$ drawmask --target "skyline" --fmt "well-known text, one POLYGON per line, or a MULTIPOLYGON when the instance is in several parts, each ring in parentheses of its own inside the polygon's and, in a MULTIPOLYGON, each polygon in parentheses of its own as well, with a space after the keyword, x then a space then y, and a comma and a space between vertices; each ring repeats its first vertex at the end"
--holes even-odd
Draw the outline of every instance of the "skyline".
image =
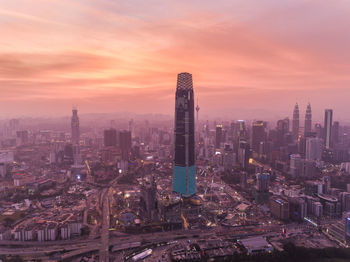
POLYGON ((350 11, 350 3, 343 1, 321 3, 317 1, 283 1, 266 1, 264 5, 258 5, 256 0, 247 4, 242 1, 224 1, 219 5, 206 1, 178 1, 174 3, 155 1, 132 3, 106 1, 59 1, 37 1, 35 6, 26 1, 2 1, 0 13, 0 47, 0 83, 2 94, 0 98, 0 117, 35 116, 67 116, 73 104, 82 112, 91 113, 127 112, 144 113, 161 112, 170 116, 174 107, 173 95, 177 73, 190 72, 193 76, 194 85, 201 109, 198 116, 242 118, 256 119, 268 117, 278 119, 284 116, 291 117, 294 104, 299 103, 302 120, 308 101, 312 105, 314 119, 322 121, 325 108, 332 108, 338 121, 350 121, 346 113, 350 79, 347 73, 350 66, 347 48, 350 39, 348 15, 350 11))

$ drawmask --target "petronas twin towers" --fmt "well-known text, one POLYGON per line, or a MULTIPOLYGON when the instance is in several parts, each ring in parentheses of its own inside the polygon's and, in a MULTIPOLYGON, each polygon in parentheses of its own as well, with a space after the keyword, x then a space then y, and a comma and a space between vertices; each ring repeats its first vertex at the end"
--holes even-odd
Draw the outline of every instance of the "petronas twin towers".
MULTIPOLYGON (((299 107, 297 103, 296 102, 293 113, 292 130, 292 134, 295 139, 297 139, 299 135, 299 111, 299 107)), ((312 114, 311 107, 310 103, 308 103, 305 116, 304 133, 305 135, 309 134, 312 130, 312 114)))

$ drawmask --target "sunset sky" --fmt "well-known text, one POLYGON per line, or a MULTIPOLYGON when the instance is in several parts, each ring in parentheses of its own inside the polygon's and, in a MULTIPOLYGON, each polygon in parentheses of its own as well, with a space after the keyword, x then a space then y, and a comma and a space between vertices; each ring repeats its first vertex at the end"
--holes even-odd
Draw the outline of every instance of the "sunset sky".
POLYGON ((193 74, 195 94, 199 99, 201 115, 213 117, 264 119, 291 116, 295 102, 299 102, 302 118, 309 100, 311 104, 315 120, 321 119, 325 108, 334 108, 334 119, 350 121, 350 0, 321 1, 317 0, 175 0, 94 0, 0 0, 0 117, 69 115, 73 105, 78 106, 80 114, 95 112, 124 112, 173 114, 177 72, 189 72, 193 74))

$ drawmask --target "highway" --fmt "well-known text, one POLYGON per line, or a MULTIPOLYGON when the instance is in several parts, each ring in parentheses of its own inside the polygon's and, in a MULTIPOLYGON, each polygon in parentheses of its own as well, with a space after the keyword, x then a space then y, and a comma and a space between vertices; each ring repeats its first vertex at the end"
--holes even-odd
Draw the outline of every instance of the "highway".
POLYGON ((132 235, 120 237, 112 236, 110 238, 100 239, 78 243, 76 241, 72 240, 70 245, 39 246, 25 247, 6 247, 0 246, 0 254, 3 255, 11 254, 26 255, 30 255, 34 257, 41 257, 46 254, 52 252, 67 252, 62 255, 62 259, 66 261, 75 256, 94 251, 99 251, 100 255, 100 261, 107 261, 109 256, 108 251, 110 246, 132 243, 132 242, 151 243, 156 243, 164 241, 168 242, 180 239, 208 239, 219 236, 225 236, 229 238, 266 234, 273 231, 278 232, 279 227, 273 228, 264 233, 258 232, 250 232, 250 230, 256 227, 248 228, 242 228, 238 227, 233 229, 223 228, 217 228, 202 230, 181 230, 132 235))

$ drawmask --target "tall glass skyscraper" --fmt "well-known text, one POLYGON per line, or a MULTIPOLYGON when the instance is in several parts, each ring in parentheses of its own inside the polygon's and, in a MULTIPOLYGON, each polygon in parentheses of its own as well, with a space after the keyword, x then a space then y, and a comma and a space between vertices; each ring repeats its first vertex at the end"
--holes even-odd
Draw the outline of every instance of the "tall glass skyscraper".
POLYGON ((325 110, 324 127, 324 141, 326 149, 327 149, 331 148, 332 144, 332 140, 331 142, 332 136, 332 124, 333 110, 331 109, 327 109, 325 110))
POLYGON ((305 136, 310 134, 312 130, 312 114, 310 102, 307 106, 307 108, 305 116, 305 123, 304 132, 305 136))
POLYGON ((80 138, 80 132, 79 121, 78 112, 76 108, 73 108, 72 112, 71 125, 71 140, 73 145, 75 144, 79 144, 80 138))
POLYGON ((297 102, 294 108, 293 113, 292 130, 292 134, 295 140, 296 139, 298 138, 299 130, 299 108, 297 102))
POLYGON ((77 166, 82 163, 81 162, 80 145, 79 146, 80 140, 80 130, 79 121, 78 112, 76 108, 73 108, 72 112, 71 125, 71 138, 73 149, 73 154, 74 166, 77 166))
POLYGON ((173 191, 177 192, 186 197, 190 196, 196 193, 195 168, 195 155, 194 124, 194 99, 192 75, 188 73, 179 73, 177 80, 177 85, 175 103, 175 118, 174 133, 175 137, 174 144, 175 151, 174 158, 173 191))

